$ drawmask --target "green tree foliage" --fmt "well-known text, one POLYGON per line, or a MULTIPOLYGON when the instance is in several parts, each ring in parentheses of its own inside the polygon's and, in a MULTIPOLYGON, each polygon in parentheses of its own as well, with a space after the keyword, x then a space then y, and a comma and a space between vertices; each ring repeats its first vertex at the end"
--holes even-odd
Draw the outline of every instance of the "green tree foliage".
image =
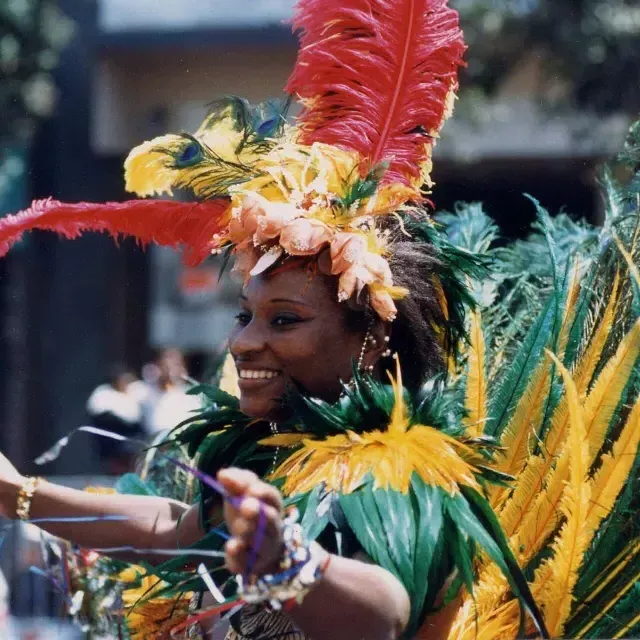
POLYGON ((71 21, 63 15, 53 0, 1 0, 0 5, 0 140, 4 143, 17 143, 29 139, 38 120, 51 114, 55 101, 55 89, 51 73, 58 63, 60 52, 71 36, 73 29, 71 21))
POLYGON ((463 86, 480 88, 488 95, 493 94, 500 85, 506 73, 516 65, 533 56, 540 58, 548 90, 545 97, 552 106, 564 105, 606 112, 622 110, 635 116, 640 109, 640 83, 637 78, 640 59, 640 6, 636 0, 452 0, 452 4, 460 11, 469 48, 467 59, 469 64, 463 86))

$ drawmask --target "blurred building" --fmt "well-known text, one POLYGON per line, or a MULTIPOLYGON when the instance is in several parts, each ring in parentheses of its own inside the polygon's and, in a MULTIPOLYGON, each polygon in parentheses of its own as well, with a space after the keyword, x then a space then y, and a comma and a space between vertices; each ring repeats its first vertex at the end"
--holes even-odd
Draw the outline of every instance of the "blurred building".
MULTIPOLYGON (((71 201, 123 200, 122 162, 129 149, 144 140, 167 131, 194 131, 212 100, 226 94, 238 94, 254 101, 279 95, 295 62, 296 42, 286 21, 292 14, 293 0, 60 0, 61 7, 77 24, 76 38, 65 52, 58 73, 59 101, 56 117, 43 128, 32 157, 33 194, 71 201)), ((213 261, 196 270, 185 270, 173 254, 155 250, 144 252, 127 241, 118 250, 110 239, 93 235, 74 242, 60 241, 50 234, 33 234, 28 249, 29 286, 27 307, 28 341, 28 421, 24 435, 25 459, 32 459, 52 442, 84 422, 84 402, 112 361, 125 361, 139 367, 152 347, 178 345, 193 353, 216 351, 228 327, 233 290, 217 281, 219 265, 213 261)), ((583 114, 551 118, 537 109, 534 66, 508 72, 498 103, 472 113, 464 113, 447 126, 437 150, 434 200, 439 208, 451 208, 458 199, 483 200, 508 233, 521 234, 533 216, 532 206, 521 196, 524 191, 534 194, 553 212, 563 206, 595 219, 599 210, 593 184, 593 169, 600 159, 618 148, 628 122, 623 117, 598 120, 583 114)), ((54 468, 58 472, 88 472, 93 465, 92 442, 80 435, 67 449, 54 468)))

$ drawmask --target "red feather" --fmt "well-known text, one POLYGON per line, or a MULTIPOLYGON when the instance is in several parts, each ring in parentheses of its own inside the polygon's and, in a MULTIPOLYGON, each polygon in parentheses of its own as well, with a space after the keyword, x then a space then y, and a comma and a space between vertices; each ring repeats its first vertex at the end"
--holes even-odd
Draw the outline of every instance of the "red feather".
POLYGON ((121 235, 134 237, 142 244, 154 243, 175 248, 185 246, 184 262, 191 267, 199 264, 209 255, 214 245, 213 237, 227 221, 225 215, 229 207, 228 199, 215 199, 199 203, 157 200, 132 200, 119 203, 115 202, 101 204, 87 203, 66 204, 50 199, 34 201, 29 209, 0 219, 0 257, 4 256, 25 231, 36 229, 54 231, 68 238, 76 238, 86 231, 108 232, 116 238, 121 235))
POLYGON ((420 165, 429 157, 432 139, 439 131, 446 117, 448 93, 457 88, 457 74, 465 48, 457 12, 447 7, 447 0, 300 0, 294 20, 294 28, 300 31, 301 47, 296 66, 287 86, 288 91, 302 100, 304 108, 299 119, 303 143, 322 142, 357 151, 374 165, 384 161, 390 163, 384 182, 397 181, 405 184, 420 177, 420 165))

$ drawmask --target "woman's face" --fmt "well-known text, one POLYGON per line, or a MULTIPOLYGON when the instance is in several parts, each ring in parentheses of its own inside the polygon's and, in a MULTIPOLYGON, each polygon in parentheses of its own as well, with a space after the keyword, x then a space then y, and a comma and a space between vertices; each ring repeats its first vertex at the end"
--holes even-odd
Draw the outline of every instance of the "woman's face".
POLYGON ((357 361, 367 327, 361 327, 358 331, 348 330, 344 304, 337 301, 336 291, 328 277, 320 275, 311 276, 305 268, 292 268, 271 274, 264 274, 251 278, 240 298, 241 309, 237 317, 237 323, 230 337, 230 349, 239 373, 240 399, 241 410, 249 416, 276 421, 285 420, 288 416, 282 402, 289 382, 294 381, 312 395, 328 401, 336 401, 342 389, 340 382, 351 379, 351 361, 357 361))

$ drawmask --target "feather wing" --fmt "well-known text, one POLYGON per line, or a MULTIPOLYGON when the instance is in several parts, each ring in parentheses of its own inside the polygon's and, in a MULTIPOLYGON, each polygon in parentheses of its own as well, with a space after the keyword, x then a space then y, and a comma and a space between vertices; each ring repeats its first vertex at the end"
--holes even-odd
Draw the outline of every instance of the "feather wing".
POLYGON ((457 81, 457 73, 465 49, 457 12, 447 7, 447 0, 357 0, 346 4, 341 0, 300 0, 293 24, 299 30, 301 47, 296 66, 287 86, 288 92, 299 97, 304 106, 299 122, 302 142, 309 144, 318 141, 357 151, 373 165, 384 162, 389 164, 385 179, 419 187, 427 178, 432 146, 442 125, 451 112, 457 81))
POLYGON ((225 221, 229 204, 225 198, 198 203, 149 200, 135 200, 100 204, 88 203, 64 203, 51 199, 34 201, 27 210, 0 219, 0 257, 4 256, 24 232, 36 229, 54 231, 69 239, 79 237, 85 231, 107 232, 116 238, 120 236, 132 236, 144 245, 152 243, 175 248, 184 245, 186 249, 184 260, 187 265, 198 265, 211 253, 214 235, 220 230, 225 221))

